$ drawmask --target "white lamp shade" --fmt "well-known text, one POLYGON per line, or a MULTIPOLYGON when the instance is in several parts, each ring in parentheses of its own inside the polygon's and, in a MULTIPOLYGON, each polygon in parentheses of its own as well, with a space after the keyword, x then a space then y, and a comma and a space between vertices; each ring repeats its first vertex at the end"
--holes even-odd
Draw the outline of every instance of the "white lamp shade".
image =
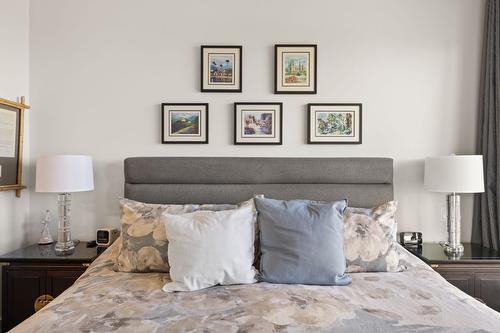
POLYGON ((54 156, 46 156, 38 158, 36 162, 36 192, 67 193, 73 192, 90 191, 94 189, 92 157, 84 155, 56 155, 54 156))
POLYGON ((452 155, 448 156, 430 157, 425 160, 425 168, 424 185, 425 189, 433 192, 462 193, 475 193, 484 192, 483 158, 482 155, 452 155))

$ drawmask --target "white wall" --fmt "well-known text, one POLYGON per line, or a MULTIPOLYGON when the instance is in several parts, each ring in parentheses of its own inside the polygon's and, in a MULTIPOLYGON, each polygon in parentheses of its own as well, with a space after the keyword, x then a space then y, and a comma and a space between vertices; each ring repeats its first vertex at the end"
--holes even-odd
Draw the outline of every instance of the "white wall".
MULTIPOLYGON (((424 157, 433 155, 474 152, 476 112, 482 29, 482 1, 458 0, 405 0, 351 1, 329 0, 307 1, 289 0, 269 1, 265 0, 169 1, 98 0, 78 1, 46 0, 31 2, 30 78, 32 110, 31 149, 33 159, 41 155, 61 153, 91 154, 95 160, 96 191, 74 195, 74 235, 82 239, 93 239, 96 226, 118 225, 117 198, 123 194, 122 160, 128 156, 386 156, 396 158, 395 191, 400 204, 400 230, 422 230, 426 240, 441 240, 445 234, 444 224, 440 220, 440 207, 444 205, 444 196, 425 192, 422 187, 424 157), (358 146, 306 145, 305 105, 310 102, 363 102, 363 144, 358 146), (272 95, 273 63, 273 47, 274 43, 318 43, 318 95, 272 95), (232 104, 236 101, 284 101, 284 145, 271 147, 232 145, 232 104), (244 49, 243 94, 199 93, 199 48, 201 44, 242 44, 244 49), (210 145, 160 145, 160 102, 210 102, 210 145)), ((55 196, 32 193, 31 218, 36 219, 45 208, 55 210, 55 196)), ((464 239, 470 239, 471 197, 464 197, 464 239)))
MULTIPOLYGON (((13 100, 20 96, 28 97, 29 87, 29 0, 0 0, 0 97, 13 100)), ((15 191, 0 192, 0 254, 7 252, 27 244, 30 238, 34 238, 34 230, 29 220, 29 190, 23 190, 20 198, 15 198, 15 191)), ((26 113, 24 152, 24 170, 23 179, 24 183, 29 183, 29 171, 28 167, 30 155, 29 146, 29 122, 30 112, 29 109, 26 113)))

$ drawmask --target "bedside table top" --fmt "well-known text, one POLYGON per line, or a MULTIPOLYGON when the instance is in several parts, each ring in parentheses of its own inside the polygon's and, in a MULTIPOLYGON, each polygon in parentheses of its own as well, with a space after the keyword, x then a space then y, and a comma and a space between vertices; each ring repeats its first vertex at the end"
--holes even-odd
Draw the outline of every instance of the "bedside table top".
POLYGON ((36 244, 10 252, 1 256, 0 257, 0 262, 44 262, 71 262, 80 263, 91 262, 98 256, 97 247, 90 248, 86 248, 87 242, 81 241, 75 248, 74 252, 72 254, 61 256, 56 254, 54 249, 55 245, 55 242, 48 245, 40 245, 36 244))
POLYGON ((496 251, 493 249, 482 247, 481 245, 470 243, 464 243, 464 253, 460 256, 451 256, 446 253, 441 245, 437 243, 423 243, 421 247, 417 248, 404 247, 409 251, 424 261, 430 264, 461 263, 476 263, 495 262, 500 263, 500 252, 496 251))

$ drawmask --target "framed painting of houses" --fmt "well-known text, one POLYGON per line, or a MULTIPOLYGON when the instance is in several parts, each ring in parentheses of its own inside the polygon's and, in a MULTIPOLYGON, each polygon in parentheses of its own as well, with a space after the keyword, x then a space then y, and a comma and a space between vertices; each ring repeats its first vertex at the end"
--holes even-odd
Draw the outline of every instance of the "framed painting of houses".
POLYGON ((242 46, 214 46, 205 45, 201 47, 201 92, 242 92, 242 46))
POLYGON ((209 107, 208 103, 162 103, 162 144, 208 144, 208 115, 209 107))

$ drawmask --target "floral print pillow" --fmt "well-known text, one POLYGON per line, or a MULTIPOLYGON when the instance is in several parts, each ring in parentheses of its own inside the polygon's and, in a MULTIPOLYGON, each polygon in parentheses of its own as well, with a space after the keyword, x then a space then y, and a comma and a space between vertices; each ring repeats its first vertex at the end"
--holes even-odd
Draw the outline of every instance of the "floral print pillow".
POLYGON ((400 255, 397 249, 397 245, 395 236, 397 224, 395 218, 397 203, 396 201, 391 201, 371 209, 350 207, 346 209, 344 216, 344 250, 347 262, 347 268, 346 272, 397 272, 407 269, 404 265, 400 264, 400 255))
MULTIPOLYGON (((179 214, 188 213, 200 210, 206 210, 215 211, 236 209, 239 205, 225 204, 205 204, 201 205, 197 204, 176 205, 162 204, 148 204, 124 198, 120 200, 121 212, 121 239, 116 240, 121 242, 116 260, 114 270, 124 272, 169 272, 168 255, 168 242, 164 225, 161 221, 161 217, 163 213, 174 214, 179 214)), ((249 201, 239 204, 242 205, 251 201, 249 201)))
POLYGON ((161 214, 165 212, 172 214, 178 214, 191 212, 198 209, 200 205, 170 205, 148 204, 127 199, 120 199, 121 210, 122 242, 115 265, 115 270, 125 272, 169 272, 169 267, 167 257, 167 252, 168 244, 164 225, 160 221, 161 214))

